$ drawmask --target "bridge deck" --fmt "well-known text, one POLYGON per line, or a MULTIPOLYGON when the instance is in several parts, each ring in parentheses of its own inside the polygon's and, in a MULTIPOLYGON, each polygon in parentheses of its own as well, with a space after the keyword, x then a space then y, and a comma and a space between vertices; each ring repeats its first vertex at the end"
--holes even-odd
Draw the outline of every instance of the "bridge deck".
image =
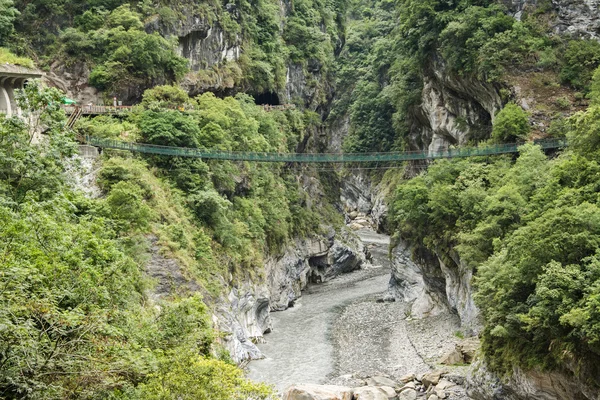
MULTIPOLYGON (((79 106, 63 105, 62 107, 67 115, 73 115, 79 108, 81 111, 81 115, 98 115, 109 114, 118 115, 130 112, 133 110, 134 106, 105 106, 93 105, 79 106)), ((283 105, 265 105, 261 106, 266 112, 275 111, 282 111, 295 109, 295 105, 291 104, 285 104, 283 105)))
MULTIPOLYGON (((423 151, 393 152, 385 153, 279 153, 255 152, 236 152, 214 151, 192 148, 172 147, 138 143, 133 143, 85 136, 83 140, 86 144, 103 148, 117 149, 151 154, 221 160, 269 162, 323 163, 356 163, 393 162, 417 160, 429 160, 443 158, 451 158, 494 155, 518 152, 518 148, 522 143, 501 144, 478 147, 462 147, 434 153, 423 151)), ((566 147, 567 143, 565 139, 547 139, 534 141, 544 149, 554 149, 566 147)))

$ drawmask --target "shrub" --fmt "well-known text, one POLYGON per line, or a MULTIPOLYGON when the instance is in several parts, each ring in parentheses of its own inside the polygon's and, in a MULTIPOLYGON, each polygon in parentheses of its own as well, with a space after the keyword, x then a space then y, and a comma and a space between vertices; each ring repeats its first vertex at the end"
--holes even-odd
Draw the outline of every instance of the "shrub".
POLYGON ((150 107, 179 108, 183 106, 190 101, 189 97, 185 91, 179 87, 167 85, 156 86, 151 89, 146 90, 143 95, 142 105, 147 108, 150 107))
POLYGON ((8 50, 0 47, 0 63, 4 64, 6 63, 11 64, 18 65, 30 68, 34 68, 34 63, 31 59, 24 57, 20 57, 13 54, 8 50))
POLYGON ((571 102, 568 97, 564 96, 557 98, 555 101, 556 106, 561 109, 563 110, 567 110, 571 108, 571 102))
POLYGON ((211 359, 187 353, 178 357, 174 363, 164 363, 159 373, 155 374, 148 382, 140 385, 139 397, 148 400, 185 399, 208 400, 259 400, 272 398, 273 392, 268 386, 251 382, 245 379, 241 370, 220 360, 211 359))
POLYGON ((492 137, 498 143, 513 141, 517 139, 522 139, 526 138, 530 130, 528 115, 521 107, 513 103, 508 103, 496 116, 493 124, 492 137))
POLYGON ((600 64, 600 43, 595 40, 592 39, 588 40, 574 40, 569 42, 564 57, 564 63, 560 73, 560 77, 563 82, 570 84, 576 88, 588 90, 589 86, 594 71, 600 64))

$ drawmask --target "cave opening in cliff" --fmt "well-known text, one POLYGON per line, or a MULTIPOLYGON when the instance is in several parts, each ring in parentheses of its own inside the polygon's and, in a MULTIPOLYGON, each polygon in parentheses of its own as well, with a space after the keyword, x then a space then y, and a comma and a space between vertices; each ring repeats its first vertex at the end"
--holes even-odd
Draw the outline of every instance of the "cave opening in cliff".
POLYGON ((265 105, 276 106, 281 105, 279 97, 277 93, 271 92, 262 92, 264 93, 254 94, 255 104, 260 105, 265 105))

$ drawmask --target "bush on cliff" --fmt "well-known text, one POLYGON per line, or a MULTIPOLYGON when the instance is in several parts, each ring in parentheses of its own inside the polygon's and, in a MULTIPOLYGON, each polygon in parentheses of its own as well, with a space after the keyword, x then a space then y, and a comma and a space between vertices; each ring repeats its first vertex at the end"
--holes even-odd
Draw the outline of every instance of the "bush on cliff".
POLYGON ((497 114, 494 121, 492 131, 492 139, 498 143, 502 143, 513 142, 517 140, 525 140, 530 131, 529 117, 528 113, 519 106, 513 103, 509 103, 501 110, 497 114))

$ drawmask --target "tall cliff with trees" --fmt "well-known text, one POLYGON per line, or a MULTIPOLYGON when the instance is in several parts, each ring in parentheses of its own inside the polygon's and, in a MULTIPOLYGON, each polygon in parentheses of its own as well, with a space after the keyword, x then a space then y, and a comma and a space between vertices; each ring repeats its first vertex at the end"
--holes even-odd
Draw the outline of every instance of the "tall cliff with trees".
MULTIPOLYGON (((597 126, 600 49, 594 4, 569 1, 415 0, 331 0, 203 2, 20 1, 0 0, 0 47, 0 62, 34 64, 48 72, 49 81, 85 103, 114 97, 141 105, 126 119, 101 117, 79 122, 77 133, 164 145, 226 150, 289 151, 340 149, 350 152, 439 149, 488 141, 503 143, 546 137, 567 137, 571 146, 560 154, 546 154, 531 144, 523 146, 519 156, 435 162, 422 174, 422 165, 409 164, 403 173, 372 174, 368 179, 386 186, 390 208, 386 228, 414 250, 415 260, 432 264, 423 269, 427 291, 435 292, 465 321, 465 330, 481 333, 486 368, 506 380, 534 371, 578 382, 572 398, 593 398, 598 391, 599 324, 597 126), (255 103, 284 103, 296 103, 298 109, 265 114, 255 103)), ((85 197, 68 183, 74 133, 65 131, 57 91, 32 88, 22 96, 24 108, 41 109, 47 133, 42 144, 32 144, 25 125, 14 119, 1 121, 2 152, 0 249, 3 259, 0 322, 0 393, 7 398, 168 398, 176 396, 268 397, 268 389, 246 382, 225 354, 205 303, 249 282, 263 280, 272 256, 298 238, 320 235, 331 246, 329 227, 342 225, 339 195, 345 183, 337 174, 242 163, 210 163, 189 159, 143 158, 106 151, 97 180, 103 196, 85 197), (146 267, 156 257, 178 261, 177 290, 164 297, 148 279, 146 267)), ((504 393, 478 393, 482 398, 528 396, 509 388, 504 393)), ((279 295, 285 305, 299 290, 295 282, 279 295)), ((268 328, 260 303, 253 312, 261 331, 268 328)))

